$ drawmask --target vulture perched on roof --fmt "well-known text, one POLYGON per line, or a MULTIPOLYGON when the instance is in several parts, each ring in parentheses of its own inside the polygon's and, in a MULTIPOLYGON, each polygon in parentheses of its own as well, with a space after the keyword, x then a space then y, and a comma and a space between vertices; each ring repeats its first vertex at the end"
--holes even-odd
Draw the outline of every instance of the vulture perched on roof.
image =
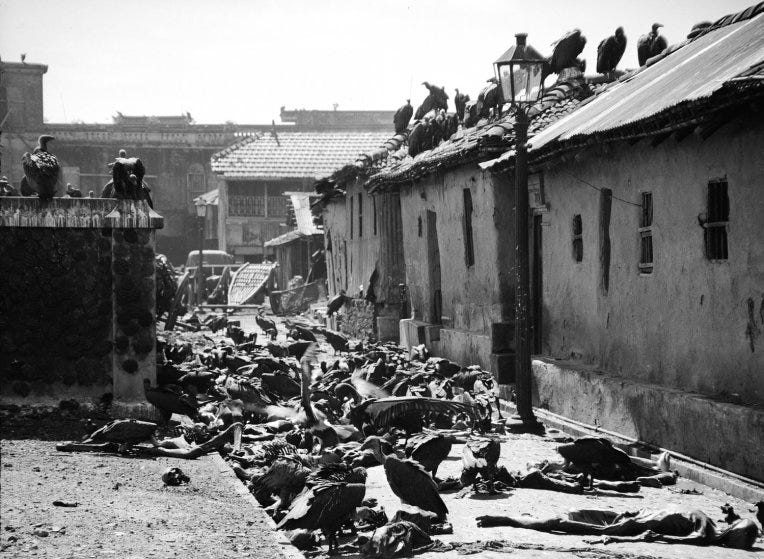
POLYGON ((412 436, 407 442, 405 448, 405 453, 407 458, 411 458, 421 464, 432 476, 435 480, 437 470, 441 462, 447 458, 452 448, 453 439, 439 434, 429 434, 421 433, 412 436))
POLYGON ((464 121, 464 113, 466 105, 470 100, 469 95, 461 93, 457 87, 455 90, 456 93, 454 98, 454 102, 456 110, 456 114, 459 121, 464 121))
POLYGON ((494 493, 493 480, 497 470, 497 465, 500 455, 501 450, 499 441, 494 439, 472 439, 467 442, 463 449, 462 461, 463 467, 460 480, 464 486, 476 483, 478 474, 482 480, 486 482, 489 493, 494 493))
POLYGON ((597 62, 596 69, 598 73, 605 74, 609 74, 615 70, 625 51, 627 41, 623 27, 618 27, 613 35, 608 37, 600 42, 597 51, 597 62))
POLYGON ((378 461, 384 465, 385 473, 392 492, 405 504, 435 513, 441 521, 446 517, 448 510, 439 493, 436 483, 427 471, 416 461, 409 459, 402 459, 393 453, 387 454, 383 452, 379 439, 375 439, 375 443, 372 448, 378 461))
POLYGON ((410 103, 410 99, 407 99, 406 104, 402 105, 395 113, 393 119, 396 134, 401 134, 405 133, 413 115, 413 108, 410 103))
POLYGON ((564 458, 566 462, 571 464, 584 474, 584 484, 588 475, 590 482, 590 488, 593 488, 593 474, 596 467, 605 468, 617 468, 630 467, 632 463, 630 457, 624 451, 613 446, 609 440, 601 437, 582 437, 577 439, 572 443, 562 445, 557 448, 557 452, 564 458))
POLYGON ((652 26, 651 31, 644 35, 640 36, 637 43, 637 50, 639 65, 644 66, 647 60, 662 53, 668 46, 666 38, 659 34, 659 28, 664 25, 655 22, 652 26))
POLYGON ((425 81, 421 83, 428 89, 429 93, 422 103, 417 109, 414 118, 418 120, 422 119, 427 113, 434 109, 439 109, 448 110, 448 96, 444 88, 432 85, 425 81))
POLYGON ((580 66, 577 57, 582 53, 587 41, 579 29, 575 29, 567 33, 554 44, 553 52, 549 60, 549 70, 553 73, 558 74, 568 67, 580 66))
POLYGON ((500 104, 501 100, 501 94, 497 79, 493 77, 487 80, 488 85, 484 87, 478 95, 477 104, 477 110, 478 118, 489 118, 490 110, 500 104))
POLYGON ((336 551, 338 546, 337 533, 350 517, 355 514, 355 508, 361 506, 366 490, 365 484, 326 483, 304 492, 294 500, 288 513, 277 525, 277 529, 284 529, 288 530, 303 529, 310 531, 321 530, 327 542, 329 555, 336 551))
POLYGON ((47 134, 38 137, 38 142, 32 153, 25 152, 22 157, 22 162, 24 177, 21 182, 21 189, 22 193, 31 191, 36 192, 41 201, 46 202, 54 197, 60 173, 60 167, 57 157, 48 151, 48 143, 55 138, 47 134))

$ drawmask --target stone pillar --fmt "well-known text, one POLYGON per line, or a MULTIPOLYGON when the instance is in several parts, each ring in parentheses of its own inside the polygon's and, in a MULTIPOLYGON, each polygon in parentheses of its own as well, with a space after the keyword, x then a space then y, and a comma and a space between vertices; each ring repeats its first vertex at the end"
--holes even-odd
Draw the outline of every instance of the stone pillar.
POLYGON ((112 249, 113 304, 113 379, 114 399, 120 414, 135 415, 130 411, 133 405, 144 401, 143 383, 146 378, 154 385, 156 378, 155 270, 154 266, 155 244, 155 229, 161 226, 161 217, 150 209, 145 202, 121 201, 107 217, 107 227, 111 227, 112 249), (124 404, 127 408, 122 410, 124 404))

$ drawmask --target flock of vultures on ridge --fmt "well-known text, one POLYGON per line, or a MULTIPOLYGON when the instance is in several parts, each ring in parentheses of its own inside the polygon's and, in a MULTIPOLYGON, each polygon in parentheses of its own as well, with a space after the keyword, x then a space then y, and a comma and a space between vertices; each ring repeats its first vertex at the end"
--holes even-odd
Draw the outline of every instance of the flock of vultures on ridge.
MULTIPOLYGON (((144 380, 145 398, 161 412, 162 424, 131 419, 110 421, 81 442, 59 445, 61 451, 98 450, 191 458, 213 451, 221 452, 241 479, 297 547, 305 549, 325 544, 330 554, 344 551, 338 540, 346 529, 357 536, 349 546, 366 557, 389 557, 439 545, 431 536, 452 532, 442 492, 497 493, 516 487, 573 493, 638 492, 642 486, 659 487, 675 483, 677 474, 670 471, 667 455, 655 463, 635 460, 603 438, 586 437, 558 446, 561 463, 546 462, 521 474, 499 465, 503 419, 492 375, 476 366, 464 367, 445 359, 430 357, 424 345, 406 351, 391 343, 355 342, 339 333, 297 318, 285 321, 286 333, 279 342, 279 324, 261 314, 256 318, 264 340, 258 345, 256 333, 245 333, 238 324, 214 313, 198 324, 199 334, 171 334, 158 340, 156 385, 144 380), (391 491, 401 500, 401 510, 390 516, 366 492, 367 467, 382 466, 391 491), (456 443, 463 443, 461 476, 440 478, 437 471, 456 443), (319 350, 331 346, 335 354, 319 363, 319 350), (201 330, 224 333, 213 338, 201 330), (170 422, 175 413, 182 421, 170 422)), ((509 526, 601 537, 606 541, 655 541, 750 548, 759 533, 755 523, 728 510, 728 524, 723 530, 699 510, 623 513, 586 510, 548 519, 479 516, 478 526, 509 526)), ((474 126, 479 119, 493 117, 500 102, 499 86, 493 77, 474 102, 456 89, 456 114, 447 114, 448 96, 443 88, 424 82, 429 94, 415 112, 409 101, 394 114, 395 133, 407 135, 409 155, 414 156, 448 138, 461 126, 474 126)), ((59 161, 48 149, 51 136, 41 136, 34 151, 23 155, 24 178, 18 190, 5 180, 0 185, 0 196, 36 196, 45 204, 54 196, 60 177, 59 161)), ((110 166, 113 177, 100 196, 151 202, 142 161, 121 151, 110 166)), ((545 72, 549 74, 585 64, 578 59, 587 40, 575 29, 556 42, 545 72)), ((628 43, 622 27, 599 44, 596 70, 612 77, 628 43)), ((667 49, 657 22, 637 43, 640 66, 667 49)), ((328 303, 327 315, 339 312, 347 300, 343 292, 328 303)), ((164 476, 169 485, 189 480, 176 468, 164 476)), ((82 197, 81 191, 67 184, 66 197, 82 197)), ((712 24, 694 25, 690 37, 712 24)), ((758 522, 764 519, 764 503, 759 503, 758 522)))

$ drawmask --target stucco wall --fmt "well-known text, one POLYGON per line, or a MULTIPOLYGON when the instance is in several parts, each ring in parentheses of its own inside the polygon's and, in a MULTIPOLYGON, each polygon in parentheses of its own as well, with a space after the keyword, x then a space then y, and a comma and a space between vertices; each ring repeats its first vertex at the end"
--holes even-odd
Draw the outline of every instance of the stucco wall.
POLYGON ((653 148, 648 141, 614 146, 604 153, 593 151, 544 172, 546 198, 550 206, 543 230, 544 353, 560 358, 572 358, 636 380, 712 395, 737 393, 744 402, 764 404, 764 243, 762 237, 764 198, 761 183, 764 172, 764 121, 760 118, 746 123, 726 125, 705 141, 693 134, 678 143, 673 137, 653 148), (599 289, 600 270, 598 221, 600 193, 573 178, 571 174, 596 186, 611 188, 615 197, 638 203, 643 189, 653 193, 653 233, 654 273, 647 275, 639 273, 639 207, 614 199, 612 204, 610 286, 606 296, 599 289), (698 215, 707 212, 707 182, 725 176, 729 185, 728 261, 709 261, 704 254, 704 236, 698 215), (583 223, 583 262, 575 262, 572 255, 572 222, 574 214, 581 214, 583 223), (749 314, 749 300, 753 302, 754 312, 749 314))

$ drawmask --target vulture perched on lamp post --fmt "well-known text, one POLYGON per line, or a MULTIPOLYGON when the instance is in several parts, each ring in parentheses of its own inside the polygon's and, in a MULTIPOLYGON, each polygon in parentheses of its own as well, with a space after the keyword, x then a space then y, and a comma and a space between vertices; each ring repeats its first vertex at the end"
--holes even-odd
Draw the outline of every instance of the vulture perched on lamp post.
POLYGON ((460 122, 464 120, 464 113, 466 105, 470 100, 469 95, 461 93, 457 87, 455 93, 454 102, 456 110, 456 114, 460 122))
POLYGON ((287 530, 304 529, 310 531, 321 530, 328 544, 328 551, 330 555, 336 552, 338 546, 337 533, 354 513, 356 508, 362 505, 366 490, 365 484, 327 483, 315 487, 302 493, 293 501, 290 509, 277 526, 279 530, 283 529, 287 530))
POLYGON ((385 454, 382 450, 382 446, 379 439, 374 439, 372 449, 377 460, 383 465, 388 482, 393 493, 398 496, 402 503, 435 513, 443 521, 448 513, 448 509, 438 492, 437 485, 429 473, 425 470, 421 464, 411 459, 401 459, 395 453, 385 454))
POLYGON ((448 110, 448 94, 446 93, 444 88, 429 84, 430 83, 426 81, 421 83, 428 89, 429 93, 422 103, 417 109, 414 118, 418 120, 422 119, 427 113, 434 109, 439 109, 448 110))
POLYGON ((664 26, 659 23, 654 23, 650 32, 640 37, 637 44, 637 49, 638 59, 640 66, 644 66, 649 59, 663 52, 668 47, 668 43, 665 37, 659 34, 659 28, 664 26))
POLYGON ((413 108, 410 103, 410 99, 407 99, 406 103, 395 112, 393 120, 396 135, 405 133, 413 115, 413 108))
POLYGON ((40 135, 36 146, 31 154, 27 152, 22 155, 22 163, 24 176, 21 182, 21 193, 35 191, 42 202, 47 202, 54 197, 60 173, 60 166, 57 157, 48 151, 48 143, 54 140, 54 136, 46 135, 40 135))
POLYGON ((597 62, 596 69, 598 73, 605 74, 610 74, 615 70, 625 51, 627 40, 622 27, 618 27, 613 35, 608 37, 600 42, 597 51, 597 62))
POLYGON ((567 68, 581 65, 576 59, 583 51, 587 41, 580 29, 575 29, 567 33, 554 44, 553 52, 549 60, 549 70, 553 73, 558 74, 567 68))

